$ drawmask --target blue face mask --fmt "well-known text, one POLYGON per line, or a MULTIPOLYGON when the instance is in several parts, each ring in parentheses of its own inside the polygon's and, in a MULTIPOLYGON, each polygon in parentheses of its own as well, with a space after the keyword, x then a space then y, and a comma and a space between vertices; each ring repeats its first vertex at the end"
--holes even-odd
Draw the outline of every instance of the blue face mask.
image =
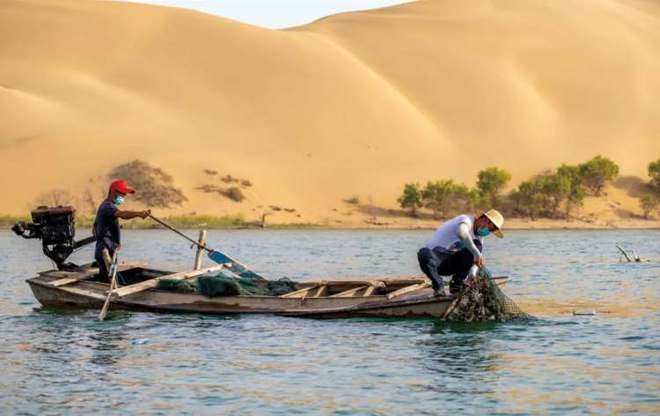
POLYGON ((485 227, 481 227, 477 230, 477 234, 481 237, 485 237, 489 235, 490 233, 490 232, 489 228, 485 227))
POLYGON ((116 195, 113 201, 114 204, 118 206, 122 204, 124 201, 124 196, 118 195, 116 195))

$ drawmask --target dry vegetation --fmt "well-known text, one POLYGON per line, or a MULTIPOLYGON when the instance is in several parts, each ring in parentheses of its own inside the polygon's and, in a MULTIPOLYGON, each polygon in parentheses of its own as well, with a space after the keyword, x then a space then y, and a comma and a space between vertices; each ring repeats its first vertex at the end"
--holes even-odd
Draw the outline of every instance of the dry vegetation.
MULTIPOLYGON (((219 181, 225 184, 222 186, 214 184, 204 184, 195 188, 197 190, 207 193, 215 193, 228 199, 235 202, 240 203, 246 199, 246 197, 243 190, 252 186, 252 182, 248 179, 235 177, 229 174, 219 177, 219 181)), ((218 171, 211 169, 204 169, 202 172, 209 176, 218 176, 218 171)))
POLYGON ((35 200, 35 205, 40 206, 52 206, 71 205, 75 205, 78 199, 70 192, 64 189, 53 189, 40 194, 35 200))
POLYGON ((360 200, 358 196, 352 196, 342 200, 342 202, 343 202, 350 205, 358 205, 360 204, 360 200))
POLYGON ((137 201, 141 202, 150 207, 167 208, 173 208, 188 200, 180 189, 174 187, 174 181, 173 177, 166 173, 160 168, 152 166, 146 162, 139 160, 134 161, 117 166, 111 170, 107 176, 108 181, 119 178, 125 180, 135 188, 136 192, 133 197, 137 201))

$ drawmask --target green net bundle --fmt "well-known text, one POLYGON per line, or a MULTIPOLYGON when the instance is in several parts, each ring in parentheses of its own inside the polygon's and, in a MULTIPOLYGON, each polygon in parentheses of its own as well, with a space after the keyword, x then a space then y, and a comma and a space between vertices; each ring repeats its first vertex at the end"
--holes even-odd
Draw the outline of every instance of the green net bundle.
POLYGON ((295 283, 286 277, 278 280, 269 280, 257 278, 242 278, 224 269, 214 273, 200 276, 195 279, 183 280, 173 280, 163 279, 159 280, 157 288, 161 290, 165 290, 183 293, 197 293, 209 297, 232 296, 279 296, 297 290, 295 283))
POLYGON ((194 293, 198 290, 197 286, 197 282, 194 280, 182 280, 166 279, 162 279, 158 281, 157 289, 164 290, 186 293, 194 293))
POLYGON ((516 319, 532 319, 532 316, 524 312, 517 306, 515 302, 505 295, 493 279, 489 270, 485 268, 481 268, 474 280, 474 284, 464 287, 455 300, 450 306, 445 316, 445 320, 467 322, 491 321, 495 320, 504 321, 516 319))

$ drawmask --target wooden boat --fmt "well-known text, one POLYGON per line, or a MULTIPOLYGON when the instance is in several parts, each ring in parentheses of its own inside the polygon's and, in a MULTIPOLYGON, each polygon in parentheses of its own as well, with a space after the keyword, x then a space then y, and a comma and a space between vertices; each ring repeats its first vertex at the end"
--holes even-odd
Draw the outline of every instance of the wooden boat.
MULTIPOLYGON (((360 278, 334 278, 307 280, 296 283, 296 290, 280 296, 235 296, 209 297, 196 293, 182 293, 157 289, 159 279, 183 280, 218 271, 227 265, 219 265, 176 273, 149 268, 143 263, 121 263, 118 269, 126 284, 114 290, 111 299, 111 308, 160 312, 220 314, 266 313, 292 316, 325 318, 363 316, 396 317, 442 317, 454 298, 434 296, 428 278, 415 276, 360 278)), ((53 270, 42 272, 36 277, 27 280, 36 298, 42 305, 100 309, 108 294, 109 284, 101 281, 98 275, 98 269, 90 263, 71 270, 53 270)), ((496 277, 497 284, 505 284, 507 277, 496 277)))
MULTIPOLYGON (((100 309, 108 299, 113 308, 168 312, 184 312, 218 314, 262 313, 315 317, 374 316, 425 316, 442 317, 455 299, 451 296, 435 297, 427 278, 416 276, 369 278, 329 278, 297 282, 291 291, 280 296, 232 296, 210 297, 195 292, 187 293, 158 289, 160 280, 186 280, 225 269, 231 278, 246 279, 264 279, 260 275, 226 254, 206 248, 206 231, 201 230, 197 242, 152 215, 153 220, 197 245, 193 270, 176 273, 149 268, 143 263, 123 263, 118 266, 124 286, 113 289, 99 277, 99 269, 92 264, 79 266, 66 262, 67 257, 77 248, 94 241, 94 236, 75 242, 75 207, 40 207, 32 211, 33 223, 19 222, 11 229, 19 236, 29 239, 42 239, 43 253, 56 263, 58 269, 43 272, 27 281, 39 302, 46 306, 69 306, 100 309), (204 250, 217 265, 210 267, 201 267, 204 250)), ((506 282, 506 277, 495 278, 499 284, 506 282)), ((105 307, 101 314, 105 315, 105 307)))

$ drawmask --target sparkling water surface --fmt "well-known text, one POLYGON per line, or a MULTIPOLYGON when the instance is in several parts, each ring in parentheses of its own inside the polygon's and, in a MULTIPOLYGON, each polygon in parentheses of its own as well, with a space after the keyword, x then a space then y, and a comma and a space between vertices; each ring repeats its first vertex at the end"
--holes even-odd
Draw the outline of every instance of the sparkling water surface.
MULTIPOLYGON (((106 322, 96 320, 98 311, 53 310, 40 307, 24 280, 53 265, 41 253, 38 240, 23 240, 4 230, 0 234, 0 414, 319 414, 323 415, 488 414, 660 414, 660 231, 508 231, 506 239, 487 238, 485 248, 486 261, 495 274, 513 277, 504 290, 526 310, 541 319, 532 322, 485 324, 446 324, 433 319, 381 319, 365 318, 322 320, 250 315, 230 316, 182 315, 111 311, 106 322), (624 243, 652 262, 619 264, 616 242, 624 243)), ((227 252, 270 277, 300 279, 325 276, 389 276, 418 273, 416 249, 430 235, 430 231, 219 231, 209 231, 209 245, 227 252)), ((168 231, 124 231, 122 260, 148 260, 151 266, 174 270, 190 269, 195 253, 184 240, 168 231)), ((80 264, 92 258, 92 249, 86 246, 71 258, 80 264)))

